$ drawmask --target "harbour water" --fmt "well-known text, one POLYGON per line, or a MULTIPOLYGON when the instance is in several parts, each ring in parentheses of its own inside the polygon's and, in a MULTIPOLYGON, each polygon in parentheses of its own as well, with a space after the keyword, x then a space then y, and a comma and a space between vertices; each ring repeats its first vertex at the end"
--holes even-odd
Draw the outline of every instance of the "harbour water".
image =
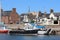
POLYGON ((31 36, 23 35, 25 36, 21 35, 14 35, 4 34, 0 34, 0 40, 60 40, 60 35, 35 35, 31 36))

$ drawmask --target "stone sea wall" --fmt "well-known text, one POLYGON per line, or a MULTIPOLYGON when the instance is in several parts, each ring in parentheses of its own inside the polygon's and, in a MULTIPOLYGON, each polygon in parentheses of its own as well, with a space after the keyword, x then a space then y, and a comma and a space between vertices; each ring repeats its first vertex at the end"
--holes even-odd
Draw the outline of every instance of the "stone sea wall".
POLYGON ((47 25, 46 28, 51 28, 53 32, 54 30, 55 32, 54 33, 58 35, 60 35, 60 25, 47 25))

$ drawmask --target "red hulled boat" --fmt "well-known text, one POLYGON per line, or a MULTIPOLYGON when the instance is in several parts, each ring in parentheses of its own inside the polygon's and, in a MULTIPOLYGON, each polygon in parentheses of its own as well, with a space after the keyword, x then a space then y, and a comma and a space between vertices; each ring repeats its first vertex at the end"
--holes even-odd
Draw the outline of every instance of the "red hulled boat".
POLYGON ((6 29, 6 26, 2 25, 0 25, 0 33, 8 33, 8 29, 6 29))

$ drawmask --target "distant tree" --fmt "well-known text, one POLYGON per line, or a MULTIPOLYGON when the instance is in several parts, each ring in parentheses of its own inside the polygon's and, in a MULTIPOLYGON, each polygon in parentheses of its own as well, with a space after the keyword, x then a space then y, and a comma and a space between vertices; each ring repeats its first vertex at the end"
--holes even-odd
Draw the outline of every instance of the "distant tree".
POLYGON ((36 21, 32 20, 31 19, 31 23, 34 23, 36 21))

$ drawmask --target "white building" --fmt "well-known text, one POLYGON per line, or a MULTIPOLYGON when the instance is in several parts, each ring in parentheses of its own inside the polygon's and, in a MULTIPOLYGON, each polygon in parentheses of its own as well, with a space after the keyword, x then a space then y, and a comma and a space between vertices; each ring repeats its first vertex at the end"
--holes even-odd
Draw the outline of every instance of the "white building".
POLYGON ((29 22, 28 19, 27 15, 24 15, 23 23, 24 22, 29 22))
POLYGON ((53 14, 55 13, 50 13, 49 18, 55 20, 57 20, 57 17, 53 14))
MULTIPOLYGON (((59 21, 57 19, 58 17, 54 15, 54 13, 52 9, 49 15, 48 14, 49 19, 46 17, 44 17, 40 18, 40 21, 41 25, 59 25, 59 21)), ((59 18, 60 20, 60 17, 59 18)))

